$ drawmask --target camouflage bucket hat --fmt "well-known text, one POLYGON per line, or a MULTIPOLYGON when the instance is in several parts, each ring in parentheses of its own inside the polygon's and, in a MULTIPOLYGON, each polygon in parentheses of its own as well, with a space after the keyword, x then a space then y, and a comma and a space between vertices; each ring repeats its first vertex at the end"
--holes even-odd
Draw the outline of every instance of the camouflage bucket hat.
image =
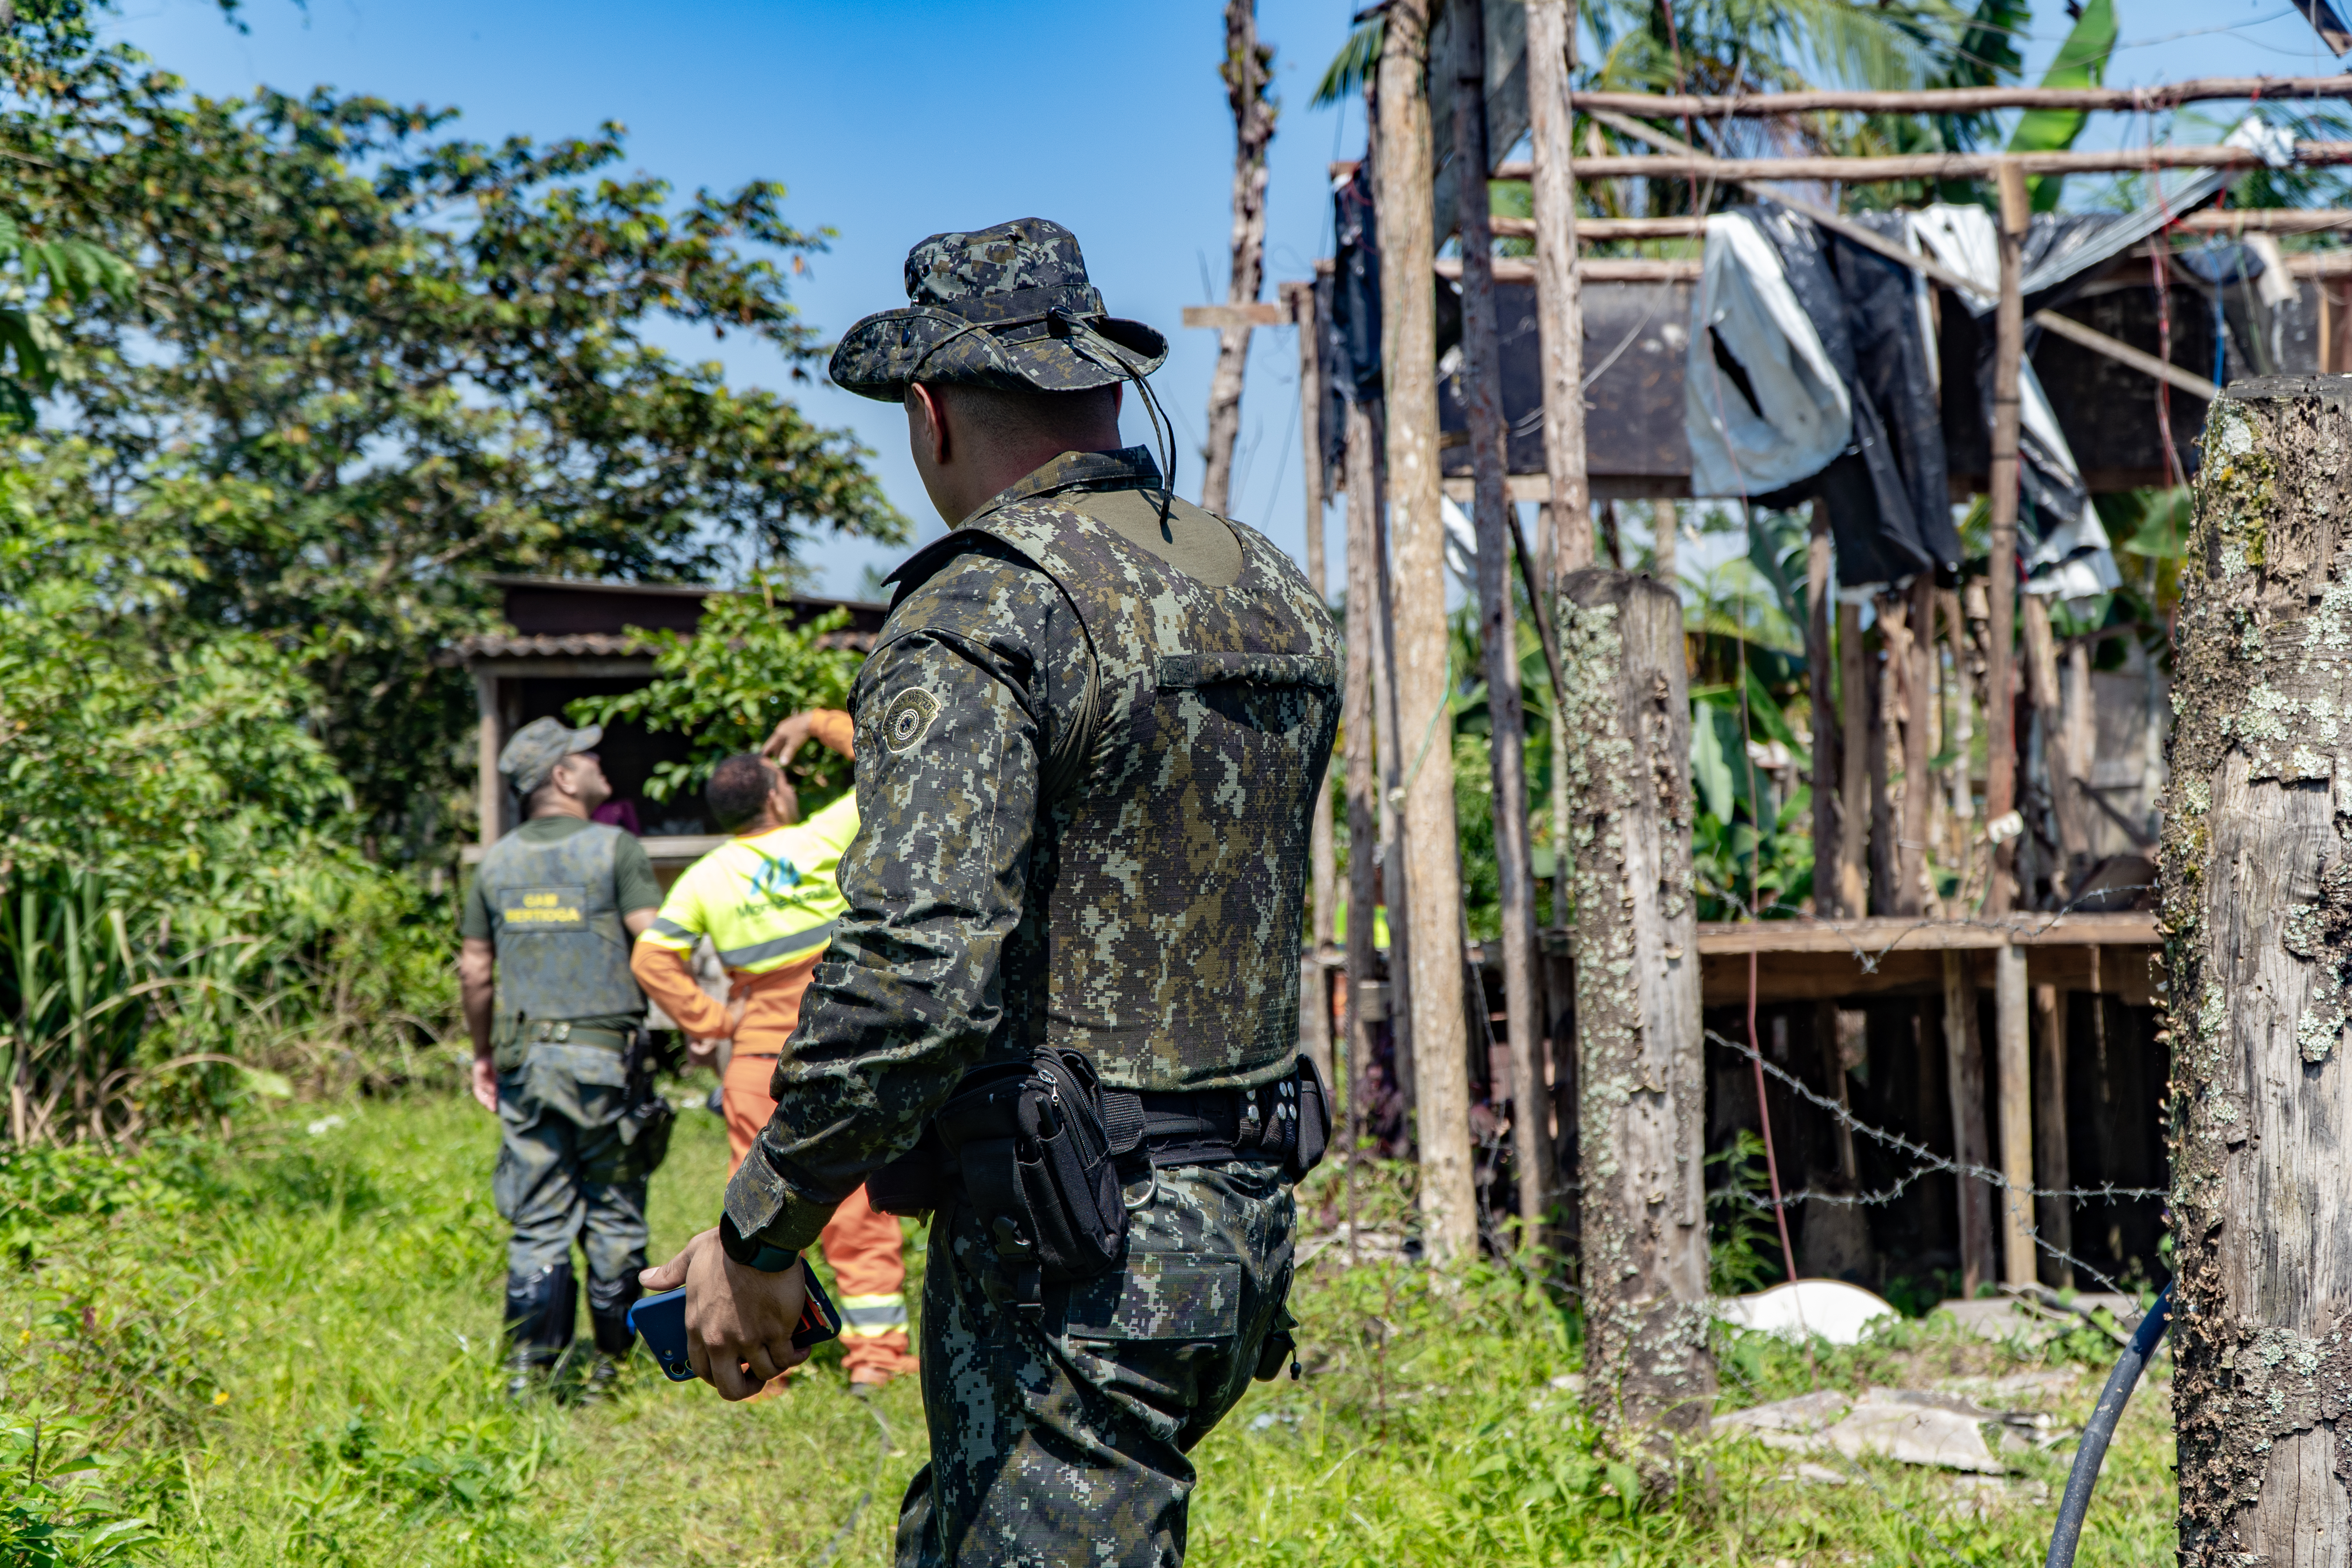
POLYGON ((972 232, 933 235, 912 248, 904 266, 909 306, 867 316, 848 329, 831 358, 829 374, 834 383, 862 396, 901 402, 909 382, 943 383, 1008 391, 1076 392, 1148 375, 1164 362, 1169 349, 1164 335, 1143 322, 1108 316, 1099 293, 1091 286, 1076 237, 1060 225, 1027 217, 972 232))
POLYGON ((542 717, 521 728, 507 743, 498 760, 499 772, 507 776, 519 795, 528 795, 546 782, 562 758, 594 748, 602 735, 601 726, 590 725, 576 729, 568 728, 551 717, 542 717))

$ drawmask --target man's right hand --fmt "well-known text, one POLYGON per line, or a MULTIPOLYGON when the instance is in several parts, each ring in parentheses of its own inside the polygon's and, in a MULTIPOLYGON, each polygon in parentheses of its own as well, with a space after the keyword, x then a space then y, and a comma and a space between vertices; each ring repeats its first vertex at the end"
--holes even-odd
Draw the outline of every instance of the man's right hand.
POLYGON ((807 1302, 805 1262, 775 1274, 750 1268, 728 1258, 715 1226, 694 1237, 681 1252, 665 1264, 641 1271, 640 1283, 649 1294, 686 1286, 689 1366, 730 1401, 748 1400, 782 1373, 808 1359, 810 1352, 792 1344, 807 1302))
POLYGON ((499 1089, 494 1057, 485 1054, 478 1054, 473 1058, 469 1086, 473 1096, 483 1108, 495 1113, 499 1107, 499 1089))

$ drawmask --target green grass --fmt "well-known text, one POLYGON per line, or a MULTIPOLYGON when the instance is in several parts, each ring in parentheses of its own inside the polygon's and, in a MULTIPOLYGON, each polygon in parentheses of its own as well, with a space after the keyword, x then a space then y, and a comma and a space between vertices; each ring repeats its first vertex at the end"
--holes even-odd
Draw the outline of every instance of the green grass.
MULTIPOLYGON (((498 1341, 504 1236, 487 1194, 496 1134, 469 1101, 425 1096, 320 1107, 230 1142, 156 1143, 130 1162, 75 1152, 0 1159, 0 1568, 131 1560, 192 1564, 812 1564, 873 1484, 841 1563, 887 1563, 898 1500, 924 1451, 919 1391, 902 1381, 877 1403, 897 1442, 877 1470, 877 1428, 830 1359, 783 1398, 730 1407, 700 1385, 670 1386, 643 1363, 609 1405, 504 1404, 498 1341)), ((2069 1449, 2020 1458, 2018 1477, 1981 1488, 1892 1463, 1831 1461, 1849 1484, 1791 1479, 1795 1458, 1737 1441, 1695 1446, 1680 1489, 1654 1497, 1583 1418, 1575 1394, 1553 1384, 1579 1364, 1573 1320, 1507 1272, 1437 1281, 1401 1265, 1342 1269, 1328 1253, 1297 1290, 1307 1380, 1259 1385, 1201 1449, 1190 1561, 1203 1564, 1697 1564, 2038 1563, 2069 1449)), ((1726 1403, 2017 1368, 2015 1354, 1909 1324, 1869 1347, 1813 1355, 1748 1336, 1724 1347, 1726 1403)), ((2170 1441, 2161 1398, 2143 1389, 2110 1458, 2081 1562, 2143 1564, 2172 1554, 2170 1441)), ((725 1168, 722 1129, 699 1110, 687 1113, 651 1201, 656 1257, 709 1220, 725 1168)), ((2102 1373, 2088 1366, 2058 1407, 2079 1422, 2102 1373)), ((1386 1185, 1363 1200, 1376 1215, 1402 1200, 1386 1185)), ((2043 1355, 2104 1353, 2079 1342, 2043 1355)))

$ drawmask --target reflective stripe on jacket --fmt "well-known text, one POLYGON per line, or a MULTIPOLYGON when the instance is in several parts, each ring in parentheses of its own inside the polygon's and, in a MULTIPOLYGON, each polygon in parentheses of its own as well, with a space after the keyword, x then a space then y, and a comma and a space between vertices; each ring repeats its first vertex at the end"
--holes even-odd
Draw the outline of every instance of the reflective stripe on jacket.
POLYGON ((855 795, 847 795, 803 822, 749 838, 732 838, 688 868, 674 884, 653 925, 640 935, 634 967, 647 989, 688 1032, 699 1036, 732 1035, 740 1050, 778 1050, 797 1020, 800 994, 846 906, 835 879, 835 866, 859 827, 855 795), (692 984, 685 963, 698 936, 709 935, 730 973, 731 997, 749 1005, 731 1026, 692 984), (685 981, 680 986, 667 984, 673 971, 685 981))

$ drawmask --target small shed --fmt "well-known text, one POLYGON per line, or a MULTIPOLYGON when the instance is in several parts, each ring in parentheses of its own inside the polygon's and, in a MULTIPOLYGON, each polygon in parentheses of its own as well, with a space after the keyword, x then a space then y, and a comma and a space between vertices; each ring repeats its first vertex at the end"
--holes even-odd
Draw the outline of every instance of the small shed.
MULTIPOLYGON (((563 717, 567 704, 584 697, 621 694, 648 685, 654 677, 653 650, 631 630, 695 632, 708 600, 731 591, 712 585, 601 582, 531 576, 499 576, 488 580, 502 595, 507 631, 468 635, 445 649, 441 658, 474 675, 480 715, 478 791, 481 840, 464 856, 472 864, 488 844, 516 825, 516 805, 496 770, 499 753, 515 731, 541 717, 563 717)), ((614 805, 628 806, 649 856, 665 883, 719 842, 719 836, 698 798, 652 802, 644 790, 656 764, 687 758, 688 738, 625 721, 609 725, 597 750, 614 791, 614 805)), ((848 612, 849 625, 836 636, 843 646, 869 648, 887 610, 884 605, 794 595, 778 605, 796 625, 837 609, 848 612)))

